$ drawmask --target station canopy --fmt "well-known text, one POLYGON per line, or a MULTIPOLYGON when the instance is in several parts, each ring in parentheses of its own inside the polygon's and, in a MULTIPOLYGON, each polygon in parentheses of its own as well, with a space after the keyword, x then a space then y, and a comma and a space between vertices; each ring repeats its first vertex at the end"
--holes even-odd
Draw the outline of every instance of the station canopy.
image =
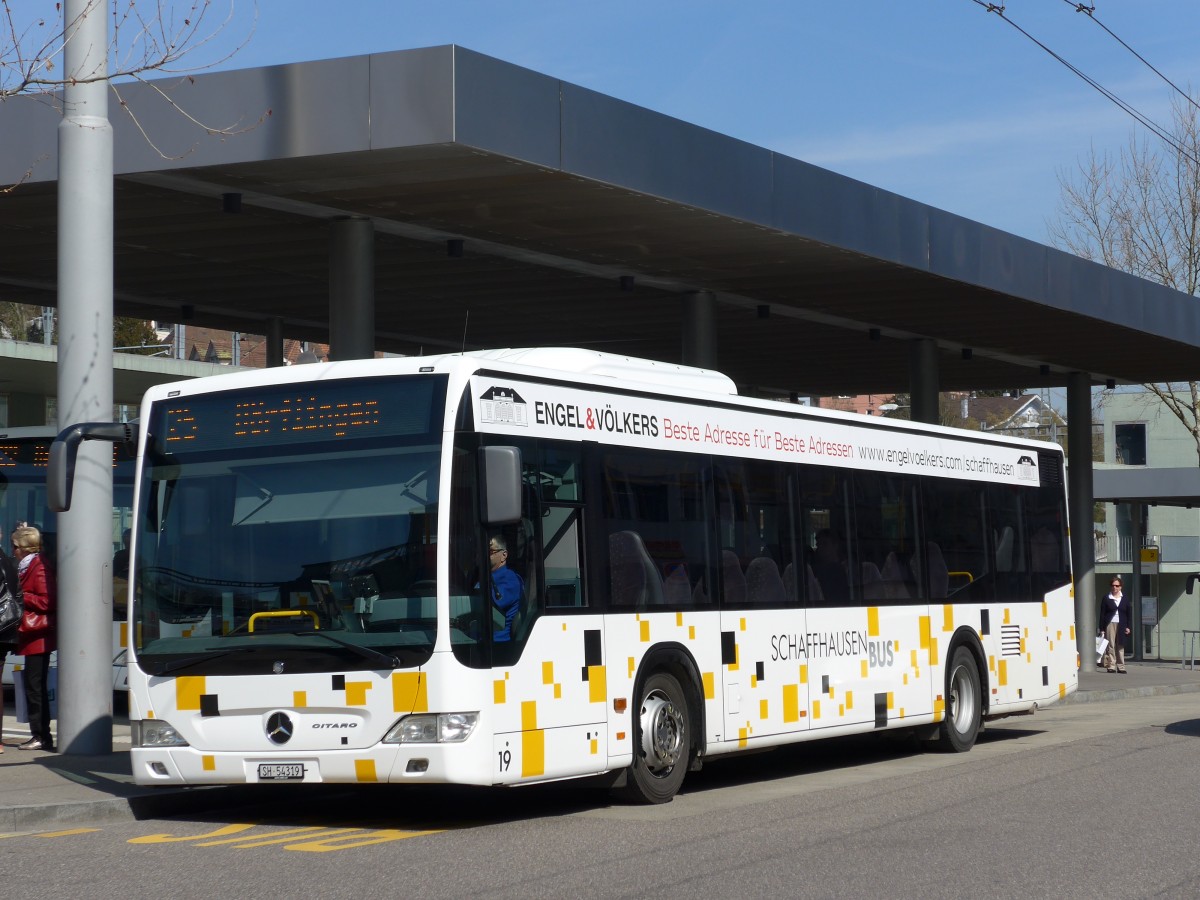
MULTIPOLYGON (((1069 372, 1086 372, 1095 383, 1189 380, 1200 375, 1200 323, 1194 298, 755 146, 460 47, 441 47, 214 73, 119 88, 125 107, 109 101, 115 136, 115 313, 259 334, 277 317, 286 337, 327 342, 330 304, 330 222, 364 216, 374 223, 376 347, 397 354, 428 354, 475 348, 562 345, 679 362, 689 292, 710 291, 716 300, 717 366, 749 393, 851 394, 908 391, 913 339, 935 341, 942 390, 1062 386, 1069 372), (226 130, 210 135, 195 122, 226 130)), ((0 300, 56 305, 56 130, 61 114, 45 98, 19 97, 0 105, 0 184, 20 183, 0 201, 0 300)), ((19 387, 21 374, 5 361, 0 379, 19 387)))

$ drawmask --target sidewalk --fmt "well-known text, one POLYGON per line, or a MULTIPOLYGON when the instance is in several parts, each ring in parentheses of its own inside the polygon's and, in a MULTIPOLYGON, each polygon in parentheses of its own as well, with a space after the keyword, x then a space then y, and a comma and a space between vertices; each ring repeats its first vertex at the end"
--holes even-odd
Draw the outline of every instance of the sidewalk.
POLYGON ((1108 673, 1104 669, 1084 667, 1080 674, 1079 690, 1068 702, 1093 702, 1200 691, 1200 664, 1193 670, 1182 667, 1179 662, 1157 661, 1129 662, 1127 675, 1108 673))
POLYGON ((4 747, 0 759, 0 833, 50 829, 84 822, 127 821, 234 807, 247 803, 256 786, 236 786, 191 788, 153 788, 133 784, 130 753, 130 728, 121 716, 113 725, 113 753, 100 756, 83 756, 19 750, 17 745, 31 736, 27 724, 17 723, 10 703, 5 711, 3 734, 4 747))
MULTIPOLYGON (((15 724, 10 710, 5 719, 4 751, 0 758, 0 832, 39 830, 81 822, 125 821, 239 807, 262 793, 256 786, 188 788, 153 788, 134 785, 131 772, 128 725, 119 721, 114 726, 113 754, 91 757, 18 750, 15 745, 29 737, 28 726, 15 724)), ((1089 668, 1080 674, 1080 689, 1068 702, 1085 703, 1200 691, 1200 667, 1192 671, 1170 662, 1130 662, 1126 676, 1089 668)))

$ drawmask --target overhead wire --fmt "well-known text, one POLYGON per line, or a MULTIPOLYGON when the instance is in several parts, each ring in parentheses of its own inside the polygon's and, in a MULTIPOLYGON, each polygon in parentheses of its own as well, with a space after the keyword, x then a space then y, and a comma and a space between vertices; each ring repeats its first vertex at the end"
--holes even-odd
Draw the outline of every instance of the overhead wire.
MULTIPOLYGON (((1142 125, 1176 153, 1200 167, 1200 159, 1189 149, 1178 142, 1170 132, 1064 58, 1019 25, 1005 14, 1005 6, 983 0, 971 0, 988 12, 997 14, 1000 19, 1008 24, 1111 102, 1142 125)), ((1089 7, 1072 3, 1080 11, 1084 11, 1089 7)))
POLYGON ((1076 12, 1083 13, 1092 21, 1107 33, 1154 73, 1177 93, 1192 105, 1200 109, 1200 104, 1187 92, 1183 90, 1102 22, 1095 16, 1095 5, 1079 3, 1074 0, 1063 0, 1063 2, 1073 7, 1076 12))

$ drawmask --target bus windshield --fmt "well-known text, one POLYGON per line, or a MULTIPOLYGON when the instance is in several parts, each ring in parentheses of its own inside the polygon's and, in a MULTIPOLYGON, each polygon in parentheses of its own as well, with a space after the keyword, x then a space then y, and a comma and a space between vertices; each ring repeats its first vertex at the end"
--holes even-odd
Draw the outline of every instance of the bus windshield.
POLYGON ((140 666, 151 675, 345 671, 419 665, 430 656, 436 632, 435 554, 445 378, 421 376, 214 393, 157 402, 148 421, 134 552, 136 648, 140 666))

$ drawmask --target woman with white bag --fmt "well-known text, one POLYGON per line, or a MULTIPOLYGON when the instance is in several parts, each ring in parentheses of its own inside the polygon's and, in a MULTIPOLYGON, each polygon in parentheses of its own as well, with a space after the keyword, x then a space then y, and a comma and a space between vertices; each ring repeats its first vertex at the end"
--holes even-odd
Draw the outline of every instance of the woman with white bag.
POLYGON ((1126 674, 1124 654, 1124 640, 1131 632, 1130 622, 1131 618, 1129 601, 1122 594, 1122 581, 1119 576, 1114 576, 1111 583, 1111 592, 1102 600, 1098 622, 1102 633, 1108 641, 1101 664, 1110 673, 1126 674))

